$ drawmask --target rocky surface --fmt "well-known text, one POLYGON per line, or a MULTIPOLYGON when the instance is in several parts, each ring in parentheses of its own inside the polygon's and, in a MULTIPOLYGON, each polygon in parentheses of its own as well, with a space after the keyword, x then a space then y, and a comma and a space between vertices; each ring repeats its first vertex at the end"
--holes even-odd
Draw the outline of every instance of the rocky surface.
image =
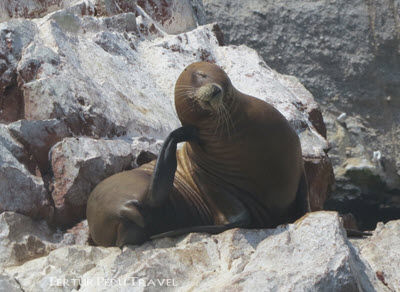
POLYGON ((395 221, 391 221, 385 224, 379 222, 373 235, 369 238, 355 241, 355 245, 359 248, 361 257, 367 261, 381 282, 392 291, 400 291, 400 254, 399 250, 400 246, 400 220, 395 221))
POLYGON ((67 226, 77 222, 85 218, 86 204, 90 193, 99 182, 113 174, 130 169, 137 165, 137 158, 140 161, 142 153, 152 153, 156 157, 155 153, 158 153, 161 148, 162 141, 150 140, 144 137, 134 139, 131 144, 130 141, 118 140, 93 139, 86 137, 80 138, 67 138, 53 146, 50 153, 51 163, 53 178, 50 188, 55 209, 54 215, 56 224, 67 226))
MULTIPOLYGON (((381 250, 372 249, 366 257, 367 240, 359 256, 357 249, 347 239, 336 212, 314 212, 292 224, 269 230, 255 230, 233 229, 217 235, 193 234, 176 238, 167 238, 155 240, 139 246, 125 246, 122 251, 118 248, 106 248, 81 245, 64 246, 38 258, 4 268, 0 283, 5 282, 10 286, 16 281, 22 291, 58 291, 62 290, 97 291, 159 291, 160 288, 174 290, 187 291, 192 289, 221 291, 232 290, 246 291, 259 289, 263 291, 276 289, 280 291, 295 290, 366 291, 395 291, 400 288, 396 283, 400 275, 396 263, 382 262, 383 266, 375 266, 371 258, 379 257, 381 250), (382 281, 376 269, 383 269, 386 281, 382 281), (391 285, 383 283, 391 281, 391 285)), ((399 221, 391 222, 395 233, 389 232, 382 234, 379 230, 371 239, 371 243, 378 235, 381 242, 387 242, 399 234, 399 221)), ((397 254, 391 253, 394 260, 397 254)), ((389 256, 391 251, 384 251, 389 256)), ((381 244, 379 248, 386 248, 381 244)))
MULTIPOLYGON (((175 80, 186 65, 199 60, 214 62, 222 67, 239 90, 270 102, 285 115, 300 137, 310 189, 312 208, 317 211, 322 208, 333 180, 332 165, 326 153, 329 147, 321 111, 311 95, 295 77, 280 74, 270 68, 255 51, 245 46, 222 46, 222 34, 217 25, 197 26, 206 22, 201 0, 142 1, 114 0, 26 0, 21 1, 9 0, 0 3, 0 22, 0 26, 0 291, 104 291, 209 290, 282 290, 399 291, 398 254, 399 220, 380 226, 370 239, 348 242, 337 212, 314 212, 294 223, 269 230, 251 230, 233 229, 217 235, 197 234, 151 241, 139 246, 127 246, 123 249, 95 247, 88 244, 88 228, 86 220, 63 232, 56 228, 70 226, 83 219, 86 200, 92 188, 102 179, 117 172, 135 167, 156 158, 164 137, 179 124, 173 105, 173 91, 175 80), (31 218, 48 220, 35 221, 31 218)), ((358 161, 345 168, 348 173, 357 173, 358 161)))
POLYGON ((11 212, 2 212, 0 216, 0 269, 4 267, 11 266, 20 265, 29 260, 47 255, 52 250, 56 248, 57 234, 52 230, 48 226, 45 221, 37 222, 26 216, 11 212))
POLYGON ((333 197, 327 206, 345 212, 354 212, 362 228, 374 229, 377 221, 400 218, 400 22, 400 0, 367 1, 359 0, 349 2, 345 0, 323 1, 298 1, 294 0, 274 1, 250 0, 243 6, 243 1, 203 0, 208 22, 217 22, 223 32, 226 44, 245 44, 257 50, 268 64, 278 72, 297 76, 322 106, 328 132, 328 139, 331 145, 330 156, 333 162, 338 186, 333 197))
POLYGON ((313 97, 296 78, 279 74, 268 67, 255 51, 245 46, 221 46, 219 28, 213 24, 195 27, 205 14, 199 1, 172 1, 170 7, 163 1, 148 2, 138 1, 138 6, 128 1, 93 1, 63 2, 59 9, 40 18, 11 20, 0 24, 1 45, 0 50, 4 66, 0 77, 1 103, 0 119, 4 123, 5 135, 9 132, 24 154, 10 154, 28 178, 21 178, 22 186, 6 173, 1 183, 11 190, 0 195, 4 197, 2 206, 3 210, 16 211, 26 214, 38 213, 37 217, 46 218, 57 225, 70 227, 84 218, 85 205, 89 193, 99 181, 117 172, 134 167, 154 158, 158 151, 156 139, 163 139, 173 129, 179 126, 173 103, 173 88, 178 75, 189 64, 199 60, 214 62, 223 67, 239 90, 270 102, 285 115, 300 136, 308 179, 313 210, 321 210, 333 180, 331 164, 325 152, 328 148, 321 112, 313 97), (23 207, 8 202, 10 197, 28 197, 19 189, 26 189, 29 181, 37 194, 22 202, 23 207))
POLYGON ((16 211, 22 214, 25 214, 33 218, 49 218, 52 213, 51 201, 39 171, 38 166, 31 153, 21 144, 13 138, 6 125, 0 124, 0 213, 9 210, 16 211))
POLYGON ((67 138, 55 145, 50 152, 53 177, 51 189, 55 208, 55 220, 58 224, 67 225, 72 222, 77 222, 83 219, 85 215, 87 199, 92 189, 101 181, 112 174, 132 168, 133 158, 131 148, 129 143, 123 141, 99 140, 88 138, 67 138))

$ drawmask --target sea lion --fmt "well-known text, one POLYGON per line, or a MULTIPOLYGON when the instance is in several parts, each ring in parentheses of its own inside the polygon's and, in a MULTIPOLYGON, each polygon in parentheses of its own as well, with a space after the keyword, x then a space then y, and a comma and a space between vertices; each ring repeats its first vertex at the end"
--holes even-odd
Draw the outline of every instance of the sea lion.
POLYGON ((175 88, 175 105, 177 114, 183 126, 176 131, 180 132, 179 138, 168 137, 157 161, 153 161, 134 170, 117 174, 101 182, 90 195, 87 207, 87 215, 91 237, 96 244, 109 245, 138 244, 150 238, 180 234, 193 231, 219 232, 232 227, 263 228, 270 228, 293 221, 310 211, 307 186, 299 138, 284 116, 271 105, 264 101, 240 92, 235 89, 226 73, 219 66, 205 62, 197 62, 186 67, 177 80, 175 88), (183 146, 175 155, 176 144, 184 140, 188 141, 183 146))

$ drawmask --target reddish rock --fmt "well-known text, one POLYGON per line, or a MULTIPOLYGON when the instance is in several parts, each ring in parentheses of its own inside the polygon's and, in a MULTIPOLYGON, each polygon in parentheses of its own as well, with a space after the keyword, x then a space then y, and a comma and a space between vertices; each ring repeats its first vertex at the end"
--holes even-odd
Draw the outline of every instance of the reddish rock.
POLYGON ((133 161, 133 157, 130 144, 120 140, 98 140, 87 138, 67 138, 55 145, 51 151, 51 163, 53 174, 53 181, 51 186, 52 196, 55 207, 55 215, 54 220, 56 224, 64 226, 71 226, 84 218, 86 209, 86 203, 89 195, 93 188, 102 180, 115 173, 132 168, 133 161))
POLYGON ((324 203, 328 197, 332 186, 334 182, 334 176, 331 162, 328 156, 326 155, 323 157, 317 158, 308 158, 303 156, 309 191, 311 211, 315 211, 322 210, 324 203))

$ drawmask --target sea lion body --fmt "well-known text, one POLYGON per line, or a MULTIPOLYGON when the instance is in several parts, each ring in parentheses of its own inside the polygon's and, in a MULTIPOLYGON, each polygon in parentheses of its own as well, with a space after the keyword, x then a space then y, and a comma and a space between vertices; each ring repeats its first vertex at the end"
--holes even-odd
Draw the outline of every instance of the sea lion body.
POLYGON ((206 231, 222 230, 226 227, 268 228, 293 221, 309 211, 308 194, 299 138, 284 116, 270 104, 251 96, 242 93, 234 88, 225 72, 217 66, 209 63, 199 62, 188 66, 178 79, 175 90, 175 104, 178 116, 183 126, 195 126, 198 130, 198 141, 188 141, 176 153, 177 164, 173 186, 161 205, 141 212, 140 207, 129 205, 131 219, 121 221, 121 210, 127 209, 126 202, 134 199, 146 205, 147 197, 152 197, 148 189, 155 166, 154 161, 135 170, 114 175, 99 184, 90 196, 87 215, 92 238, 97 244, 108 245, 140 242, 155 234, 178 229, 199 226, 207 226, 206 231), (122 228, 128 236, 117 235, 121 224, 129 228, 122 228), (150 219, 145 219, 143 213, 148 213, 150 219))

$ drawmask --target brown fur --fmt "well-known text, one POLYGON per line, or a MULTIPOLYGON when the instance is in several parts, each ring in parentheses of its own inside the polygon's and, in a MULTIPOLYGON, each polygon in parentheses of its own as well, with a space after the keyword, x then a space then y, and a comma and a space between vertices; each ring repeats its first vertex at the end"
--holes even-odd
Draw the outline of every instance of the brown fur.
POLYGON ((234 226, 267 228, 290 222, 298 218, 309 210, 308 196, 299 138, 283 115, 271 105, 254 97, 242 93, 235 89, 225 72, 217 66, 206 62, 199 62, 188 66, 179 77, 175 89, 175 104, 178 116, 183 125, 192 125, 199 129, 199 142, 186 142, 181 150, 177 152, 178 167, 175 175, 174 186, 166 203, 149 211, 150 222, 135 206, 126 203, 133 199, 143 202, 148 194, 151 173, 154 169, 155 161, 143 165, 137 169, 117 174, 101 182, 91 194, 88 203, 87 214, 91 236, 96 243, 102 245, 122 245, 126 243, 140 243, 157 233, 168 232, 164 235, 173 235, 191 231, 201 231, 218 232, 234 226))

